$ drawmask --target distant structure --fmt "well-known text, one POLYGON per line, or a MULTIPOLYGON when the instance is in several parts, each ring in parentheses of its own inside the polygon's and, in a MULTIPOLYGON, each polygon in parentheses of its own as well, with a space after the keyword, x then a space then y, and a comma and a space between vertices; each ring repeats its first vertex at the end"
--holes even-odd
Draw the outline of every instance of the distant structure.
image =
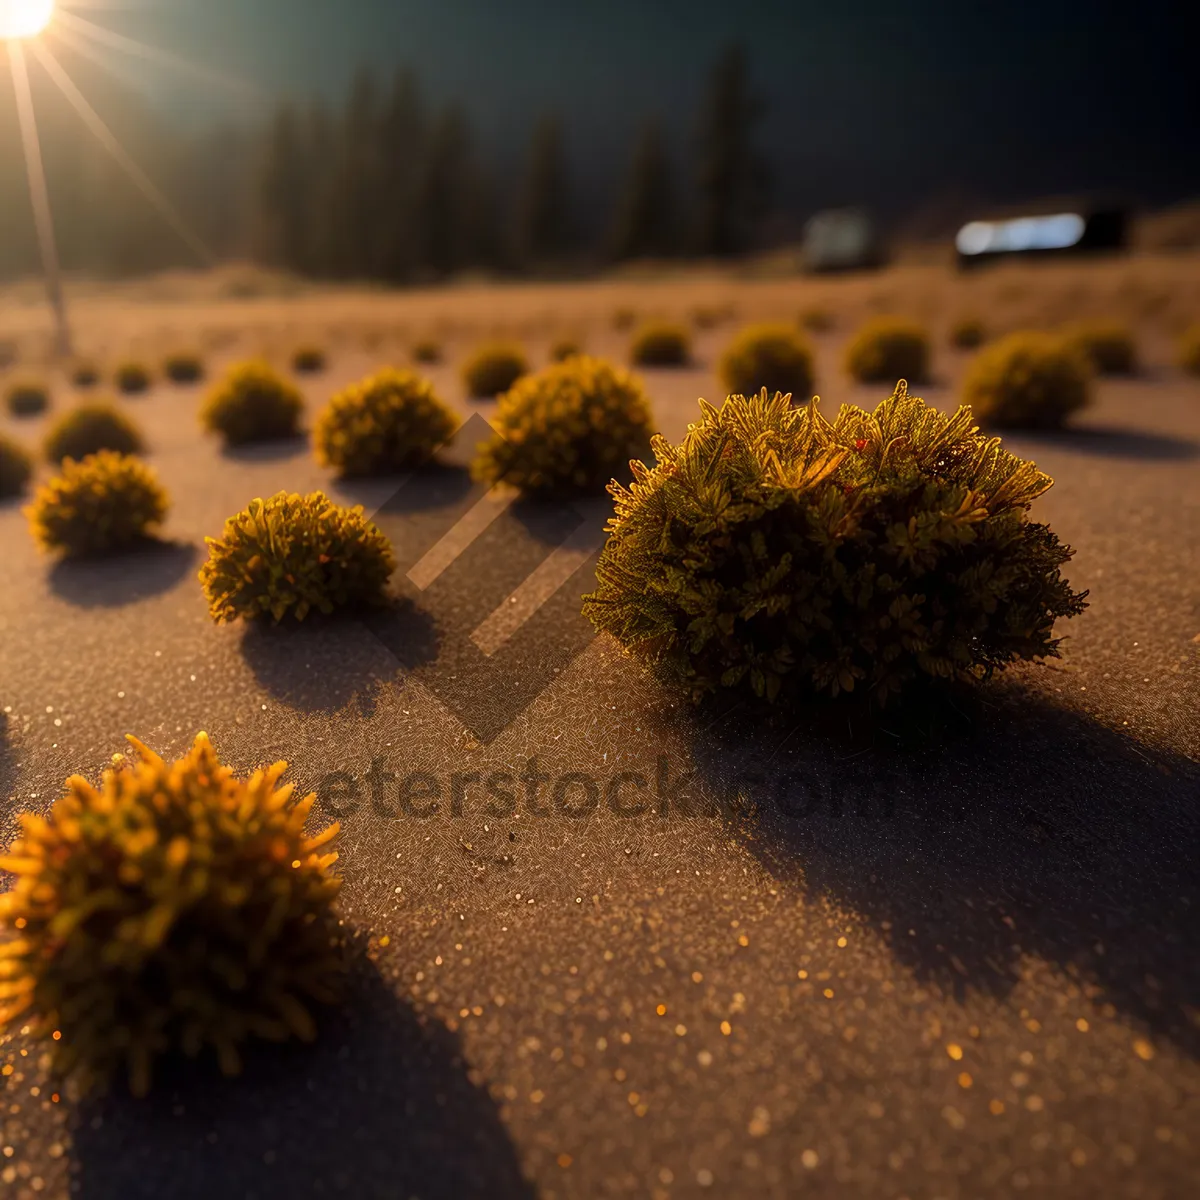
POLYGON ((802 264, 804 269, 811 272, 829 272, 873 268, 883 264, 885 257, 876 226, 868 211, 856 208, 820 211, 805 224, 802 252, 802 264))
POLYGON ((1128 245, 1129 213, 1125 207, 1072 205, 1056 211, 1044 210, 997 218, 972 220, 959 229, 955 241, 960 268, 970 269, 988 262, 1016 256, 1023 257, 1121 251, 1128 245))

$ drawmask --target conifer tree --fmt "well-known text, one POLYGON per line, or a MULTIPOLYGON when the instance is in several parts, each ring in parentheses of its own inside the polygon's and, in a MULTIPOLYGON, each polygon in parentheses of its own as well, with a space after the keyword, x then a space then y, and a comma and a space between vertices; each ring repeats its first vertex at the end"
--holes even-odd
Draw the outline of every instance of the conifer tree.
POLYGON ((637 258, 664 257, 677 249, 676 232, 675 197, 670 164, 660 126, 653 120, 645 124, 636 143, 611 233, 609 249, 611 257, 618 261, 637 258))
POLYGON ((534 269, 560 264, 569 252, 572 229, 568 175, 560 120, 549 114, 538 123, 532 138, 524 175, 517 202, 514 235, 514 249, 518 263, 524 267, 534 269))

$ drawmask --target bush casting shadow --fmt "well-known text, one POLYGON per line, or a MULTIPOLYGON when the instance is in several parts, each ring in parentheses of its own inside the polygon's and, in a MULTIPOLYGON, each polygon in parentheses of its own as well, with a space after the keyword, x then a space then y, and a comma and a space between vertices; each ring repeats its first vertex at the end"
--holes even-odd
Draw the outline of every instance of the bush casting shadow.
POLYGON ((221 453, 228 460, 241 462, 267 462, 284 460, 306 454, 310 451, 307 434, 300 433, 289 437, 257 441, 231 446, 223 446, 221 453))
POLYGON ((286 622, 277 626, 266 623, 248 623, 241 642, 242 655, 261 686, 280 703, 306 713, 333 713, 356 701, 362 715, 369 716, 374 712, 378 689, 395 676, 398 664, 408 670, 434 659, 438 651, 434 626, 422 609, 406 601, 398 601, 376 610, 327 617, 310 615, 303 623, 286 622), (389 650, 392 644, 404 648, 402 657, 389 650), (388 635, 382 643, 377 629, 388 635))
POLYGON ((113 555, 64 559, 55 564, 49 573, 50 586, 55 595, 73 605, 83 608, 109 608, 134 603, 169 591, 192 572, 198 555, 197 546, 148 539, 130 551, 113 555))
POLYGON ((976 712, 960 709, 957 731, 944 724, 939 745, 875 729, 857 742, 813 734, 806 728, 720 745, 696 723, 694 754, 702 777, 754 852, 777 877, 803 877, 804 887, 864 916, 881 931, 899 960, 960 998, 972 989, 1003 996, 1017 983, 1022 957, 1040 959, 1077 980, 1098 985, 1102 999, 1194 1056, 1200 1056, 1200 1030, 1188 1016, 1200 1003, 1200 765, 1183 757, 1143 746, 1085 716, 1011 685, 993 685, 976 712))
POLYGON ((1043 430, 1018 430, 1006 431, 1006 437, 1027 439, 1039 442, 1042 446, 1108 457, 1135 459, 1149 461, 1188 461, 1200 457, 1200 444, 1186 439, 1163 434, 1142 433, 1134 430, 1105 426, 1084 426, 1053 431, 1043 430))
POLYGON ((457 1038, 436 1021, 425 1024, 391 989, 371 965, 358 966, 351 999, 345 1010, 328 1016, 315 1046, 267 1047, 248 1055, 243 1079, 221 1080, 212 1063, 180 1064, 162 1072, 148 1100, 133 1100, 121 1087, 81 1105, 76 1118, 74 1195, 90 1200, 256 1198, 349 1196, 361 1200, 419 1196, 424 1200, 533 1198, 534 1192, 522 1176, 517 1157, 488 1092, 470 1081, 457 1038))

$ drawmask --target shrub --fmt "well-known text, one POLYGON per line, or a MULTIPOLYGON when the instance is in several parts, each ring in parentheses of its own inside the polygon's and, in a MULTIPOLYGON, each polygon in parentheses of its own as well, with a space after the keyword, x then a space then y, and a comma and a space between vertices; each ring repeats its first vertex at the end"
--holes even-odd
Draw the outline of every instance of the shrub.
POLYGON ((984 324, 978 317, 964 317, 954 322, 951 327, 949 340, 953 346, 959 349, 973 349, 981 346, 986 339, 986 332, 984 324))
POLYGON ((144 442, 136 425, 112 404, 90 404, 81 406, 62 416, 51 429, 46 439, 44 448, 47 460, 57 464, 68 458, 79 460, 103 450, 109 450, 121 454, 141 454, 144 449, 144 442))
POLYGON ((624 474, 631 457, 645 454, 649 447, 652 423, 649 399, 636 377, 599 359, 579 355, 522 380, 501 398, 496 414, 497 434, 481 447, 472 469, 476 478, 489 484, 504 482, 531 496, 568 495, 599 491, 618 473, 624 474))
POLYGON ((968 408, 945 416, 900 388, 871 413, 847 404, 830 425, 813 404, 795 409, 781 396, 729 397, 719 410, 701 401, 702 416, 677 447, 656 436, 654 468, 635 463, 633 487, 610 486, 617 508, 598 567, 598 588, 583 604, 596 628, 647 654, 665 676, 698 701, 725 689, 771 702, 863 692, 877 704, 923 680, 979 680, 1017 660, 1057 656, 1054 619, 1081 612, 1084 597, 1073 593, 1059 572, 1071 554, 1047 527, 1027 520, 1027 509, 1052 481, 977 432, 968 408))
POLYGON ((31 456, 24 450, 22 446, 10 438, 0 435, 0 499, 7 499, 23 493, 32 475, 33 463, 31 456))
POLYGON ((1059 428, 1069 416, 1090 402, 1090 374, 1087 362, 1076 345, 1059 336, 1040 332, 1014 332, 982 350, 970 365, 963 382, 963 402, 970 405, 976 417, 987 426, 1019 428, 1059 428))
POLYGON ((227 521, 220 539, 207 538, 209 557, 199 573, 213 620, 219 623, 269 616, 277 623, 289 614, 302 621, 312 609, 328 615, 338 608, 380 602, 394 565, 391 547, 384 535, 365 516, 362 507, 340 508, 319 491, 306 496, 282 492, 267 500, 257 499, 227 521))
POLYGON ((383 371, 335 395, 318 417, 314 430, 314 443, 318 463, 339 470, 344 476, 363 476, 410 468, 428 462, 458 426, 455 416, 438 397, 429 381, 409 369, 383 371))
POLYGON ((816 306, 807 309, 800 314, 799 323, 802 328, 814 333, 823 333, 832 330, 836 323, 834 316, 827 308, 816 306))
POLYGON ((1080 322, 1067 328, 1066 335, 1083 354, 1096 372, 1103 375, 1131 375, 1137 368, 1137 354, 1134 336, 1128 327, 1117 321, 1080 322))
POLYGON ((846 368, 851 375, 861 382, 883 382, 893 385, 897 380, 920 381, 927 377, 930 352, 928 336, 920 324, 895 317, 878 317, 864 323, 850 343, 846 352, 846 368))
POLYGON ((584 351, 579 339, 571 337, 564 337, 556 340, 551 346, 549 354, 550 360, 555 363, 561 363, 570 358, 582 355, 584 351))
POLYGON ((120 392, 131 395, 144 393, 150 388, 152 380, 150 372, 143 364, 132 361, 128 361, 119 365, 114 373, 114 379, 115 385, 120 392))
POLYGON ((636 326, 638 319, 638 314, 633 308, 626 306, 620 306, 614 310, 612 317, 612 324, 614 329, 620 332, 627 332, 636 326))
POLYGON ((1194 375, 1200 375, 1200 324, 1195 324, 1185 330, 1180 339, 1178 361, 1181 368, 1187 373, 1194 375))
POLYGON ((247 362, 232 368, 210 394, 201 411, 201 423, 210 431, 221 435, 226 445, 233 446, 297 435, 304 402, 299 391, 264 362, 247 362))
POLYGON ((663 321, 645 323, 635 335, 630 350, 631 361, 636 365, 654 367, 686 366, 690 358, 691 348, 690 334, 684 326, 663 321))
POLYGON ((178 352, 167 357, 163 368, 165 376, 173 383, 181 385, 194 384, 204 379, 205 371, 203 359, 197 354, 188 352, 178 352))
POLYGON ((50 395, 48 388, 42 383, 31 380, 19 380, 10 384, 6 392, 6 404, 11 414, 18 417, 39 415, 49 407, 50 395))
POLYGON ((443 355, 441 344, 437 340, 430 338, 424 338, 415 342, 411 349, 411 357, 415 363, 429 365, 441 363, 443 355))
POLYGON ((733 306, 727 303, 719 305, 703 305, 697 306, 691 310, 690 317, 693 325, 700 330, 707 330, 715 327, 731 319, 734 314, 733 306))
POLYGON ((814 381, 814 362, 812 349, 807 340, 790 326, 763 324, 748 327, 740 332, 722 356, 719 365, 719 375, 727 392, 744 396, 757 394, 764 387, 770 395, 779 392, 806 403, 811 398, 814 381))
POLYGON ((491 398, 507 391, 520 378, 528 372, 529 368, 525 355, 518 346, 498 342, 482 346, 470 355, 462 367, 462 377, 468 393, 471 397, 491 398))
POLYGON ((292 369, 299 374, 315 374, 324 371, 327 365, 327 357, 325 351, 318 347, 312 346, 303 346, 296 349, 292 357, 292 369))
POLYGON ((101 377, 100 370, 91 362, 78 362, 72 368, 70 378, 73 386, 79 389, 89 389, 99 384, 101 377))
POLYGON ((78 462, 67 458, 60 474, 38 489, 30 506, 24 510, 36 541, 46 550, 61 552, 69 556, 104 553, 125 549, 149 537, 165 517, 169 500, 154 471, 137 458, 103 450, 78 462))
POLYGON ((16 880, 0 901, 4 985, 0 1023, 27 1022, 35 1036, 46 1039, 57 1071, 90 1084, 124 1071, 135 1096, 150 1091, 154 1060, 164 1053, 213 1051, 223 1074, 240 1072, 242 1045, 253 1038, 313 1040, 316 1031, 310 1007, 339 999, 345 960, 334 903, 341 883, 331 870, 338 854, 325 850, 339 828, 335 824, 309 838, 303 829, 316 795, 291 803, 292 785, 276 786, 288 764, 281 762, 242 781, 222 765, 206 734, 200 733, 184 758, 169 764, 132 736, 138 762, 117 755, 97 788, 76 774, 47 817, 23 814, 20 834, 0 863, 16 880))

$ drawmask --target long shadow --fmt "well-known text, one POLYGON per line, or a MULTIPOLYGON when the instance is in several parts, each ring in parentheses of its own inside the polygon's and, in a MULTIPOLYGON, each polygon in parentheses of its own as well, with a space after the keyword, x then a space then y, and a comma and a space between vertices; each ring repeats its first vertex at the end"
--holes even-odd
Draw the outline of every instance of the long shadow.
POLYGON ((222 455, 227 459, 239 462, 265 462, 280 461, 300 456, 309 453, 308 434, 301 433, 288 437, 261 441, 235 446, 222 447, 222 455))
POLYGON ((198 553, 197 546, 190 544, 147 540, 134 550, 116 556, 70 559, 58 562, 49 573, 50 586, 56 596, 79 608, 114 608, 137 602, 169 591, 193 569, 198 553))
POLYGON ((249 625, 241 641, 242 655, 261 686, 282 704, 305 713, 333 713, 354 702, 363 716, 373 715, 379 690, 395 677, 398 668, 410 670, 437 658, 437 632, 430 618, 418 607, 404 600, 364 613, 357 619, 348 615, 335 618, 309 617, 303 624, 249 625))
POLYGON ((1149 748, 1076 712, 1008 684, 986 689, 986 702, 956 713, 957 733, 944 723, 935 736, 912 739, 879 721, 866 736, 835 738, 800 729, 770 731, 732 745, 695 723, 693 741, 698 770, 754 853, 779 877, 802 878, 805 887, 867 917, 912 970, 961 997, 973 989, 1004 996, 1016 983, 1024 956, 1043 960, 1078 980, 1098 985, 1104 999, 1194 1056, 1200 1056, 1200 1029, 1190 1017, 1200 1000, 1200 765, 1180 755, 1149 748))
POLYGON ((1170 435, 1145 433, 1119 427, 1105 426, 1085 426, 1054 431, 1046 430, 1011 430, 1011 437, 1040 442, 1047 447, 1114 458, 1126 458, 1150 461, 1187 461, 1200 457, 1200 443, 1170 435))
POLYGON ((424 1200, 523 1200, 534 1197, 490 1095, 471 1080, 457 1038, 437 1022, 424 1023, 371 966, 358 967, 351 1003, 327 1021, 314 1047, 272 1047, 248 1055, 243 1079, 223 1081, 208 1062, 178 1066, 157 1082, 150 1098, 138 1101, 120 1089, 81 1105, 75 1120, 72 1194, 87 1200, 209 1200, 213 1197, 312 1198, 342 1195, 364 1200, 419 1196, 424 1200))
POLYGON ((334 491, 352 503, 363 505, 369 514, 385 508, 388 514, 419 512, 451 507, 460 504, 472 489, 472 482, 467 472, 460 468, 439 463, 430 463, 410 473, 360 479, 339 479, 334 486, 334 491))

